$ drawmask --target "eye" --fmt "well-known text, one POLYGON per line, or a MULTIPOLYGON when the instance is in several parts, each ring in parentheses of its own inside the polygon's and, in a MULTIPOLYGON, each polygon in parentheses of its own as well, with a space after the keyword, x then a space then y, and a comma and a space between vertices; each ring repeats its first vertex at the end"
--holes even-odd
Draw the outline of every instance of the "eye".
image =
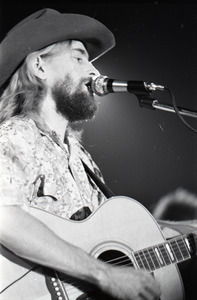
POLYGON ((82 62, 84 60, 80 57, 76 57, 76 58, 78 62, 82 62))

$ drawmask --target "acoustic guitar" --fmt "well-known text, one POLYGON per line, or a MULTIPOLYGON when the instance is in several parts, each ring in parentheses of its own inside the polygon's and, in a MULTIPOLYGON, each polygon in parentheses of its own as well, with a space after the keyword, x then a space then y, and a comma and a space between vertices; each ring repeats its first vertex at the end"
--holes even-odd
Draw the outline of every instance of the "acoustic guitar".
MULTIPOLYGON (((73 244, 85 250, 92 256, 105 262, 120 266, 124 268, 131 266, 137 269, 144 269, 151 273, 160 284, 162 291, 161 300, 184 300, 184 289, 181 277, 176 264, 190 259, 197 254, 197 231, 182 235, 178 235, 168 240, 165 239, 161 230, 157 222, 146 208, 138 202, 131 198, 118 196, 110 198, 85 220, 81 221, 66 220, 50 213, 33 207, 30 208, 30 213, 44 223, 60 237, 73 244)), ((74 279, 54 271, 45 269, 23 259, 18 257, 7 249, 2 247, 0 262, 1 268, 1 289, 0 300, 59 300, 106 299, 97 292, 93 292, 91 288, 84 285, 74 279)))

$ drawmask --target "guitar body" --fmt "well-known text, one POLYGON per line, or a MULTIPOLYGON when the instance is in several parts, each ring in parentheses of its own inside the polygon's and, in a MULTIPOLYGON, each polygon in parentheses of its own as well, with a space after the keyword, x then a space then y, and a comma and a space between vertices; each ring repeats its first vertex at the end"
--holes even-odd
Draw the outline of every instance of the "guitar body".
MULTIPOLYGON (((135 268, 138 268, 132 252, 165 242, 165 239, 157 223, 151 214, 138 202, 130 198, 124 197, 113 197, 100 206, 100 208, 84 221, 68 221, 62 218, 41 210, 34 208, 30 208, 30 213, 45 224, 59 236, 63 239, 83 249, 91 255, 99 259, 105 254, 116 252, 124 254, 131 261, 135 268)), ((0 300, 48 300, 52 299, 45 282, 45 277, 42 272, 36 269, 35 271, 31 271, 4 291, 0 296, 0 300)), ((153 275, 159 282, 162 290, 161 300, 184 300, 184 291, 182 281, 176 264, 172 264, 156 270, 153 275)), ((12 253, 5 249, 0 262, 3 267, 2 282, 1 290, 26 273, 33 265, 18 258, 12 253)), ((71 286, 64 285, 68 300, 75 300, 82 294, 81 290, 71 286)))

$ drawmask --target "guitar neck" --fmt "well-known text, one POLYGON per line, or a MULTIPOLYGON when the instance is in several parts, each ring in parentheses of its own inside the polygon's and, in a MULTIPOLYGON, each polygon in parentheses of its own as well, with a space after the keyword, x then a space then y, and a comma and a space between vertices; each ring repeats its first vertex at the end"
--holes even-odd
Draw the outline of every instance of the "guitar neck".
POLYGON ((178 263, 190 259, 196 255, 197 255, 197 230, 195 232, 188 234, 181 235, 167 241, 139 251, 134 251, 133 253, 137 268, 145 269, 151 272, 168 265, 178 263))

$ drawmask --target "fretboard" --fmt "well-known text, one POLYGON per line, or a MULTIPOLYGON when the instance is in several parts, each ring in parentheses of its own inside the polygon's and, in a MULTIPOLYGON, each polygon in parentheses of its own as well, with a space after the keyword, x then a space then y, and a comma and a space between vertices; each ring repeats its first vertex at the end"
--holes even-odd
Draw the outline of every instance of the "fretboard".
POLYGON ((133 253, 136 263, 137 267, 141 269, 145 269, 151 272, 155 270, 171 264, 182 262, 191 258, 197 254, 197 232, 193 232, 195 233, 186 234, 176 237, 165 242, 160 244, 155 245, 139 251, 134 251, 133 253))

